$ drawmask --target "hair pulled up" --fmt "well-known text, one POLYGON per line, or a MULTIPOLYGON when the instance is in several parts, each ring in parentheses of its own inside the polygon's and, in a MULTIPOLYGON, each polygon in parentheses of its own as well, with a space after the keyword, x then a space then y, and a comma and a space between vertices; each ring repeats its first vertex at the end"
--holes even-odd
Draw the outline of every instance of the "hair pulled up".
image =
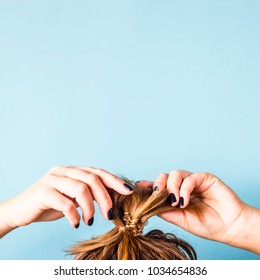
MULTIPOLYGON (((151 189, 139 187, 138 184, 125 180, 133 186, 134 190, 132 194, 127 196, 114 192, 110 193, 113 203, 114 221, 115 227, 108 232, 100 236, 87 241, 83 241, 70 248, 69 253, 73 255, 75 260, 178 260, 197 259, 196 253, 192 246, 185 241, 178 238, 172 233, 164 233, 157 229, 143 234, 143 229, 150 217, 161 213, 173 209, 168 200, 167 189, 161 192, 157 191, 152 191, 151 189)), ((191 199, 189 207, 197 212, 196 206, 191 199)))

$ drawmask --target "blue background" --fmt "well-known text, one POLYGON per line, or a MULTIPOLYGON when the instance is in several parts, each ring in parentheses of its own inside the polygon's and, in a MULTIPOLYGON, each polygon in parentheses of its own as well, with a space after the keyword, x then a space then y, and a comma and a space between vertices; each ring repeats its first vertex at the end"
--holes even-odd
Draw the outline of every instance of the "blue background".
MULTIPOLYGON (((136 1, 49 1, 0 1, 0 201, 8 199, 28 187, 55 165, 80 165, 101 167, 119 175, 125 175, 134 180, 147 179, 154 180, 160 172, 169 172, 174 169, 186 169, 194 172, 207 171, 217 175, 237 192, 244 201, 259 208, 260 126, 260 80, 259 76, 260 54, 260 1, 136 1)), ((97 207, 94 226, 89 227, 82 224, 78 230, 72 229, 66 219, 48 223, 37 223, 15 230, 0 241, 0 259, 71 259, 64 251, 76 241, 99 235, 112 227, 112 223, 103 219, 97 207)), ((157 218, 152 218, 146 230, 158 227, 184 238, 194 246, 200 259, 260 259, 257 255, 218 243, 201 239, 157 218)))

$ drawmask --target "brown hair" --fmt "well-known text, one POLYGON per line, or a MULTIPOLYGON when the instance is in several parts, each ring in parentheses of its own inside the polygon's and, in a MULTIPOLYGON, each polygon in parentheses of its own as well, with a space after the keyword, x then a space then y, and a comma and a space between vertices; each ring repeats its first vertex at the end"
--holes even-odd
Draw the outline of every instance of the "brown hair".
MULTIPOLYGON (((150 217, 161 213, 173 209, 168 200, 167 190, 161 191, 152 191, 151 189, 139 187, 137 183, 126 180, 128 184, 130 183, 134 188, 133 194, 127 196, 114 192, 110 193, 113 203, 114 221, 115 227, 108 232, 100 236, 87 241, 81 242, 70 248, 69 253, 73 255, 75 260, 166 260, 176 260, 197 259, 196 253, 192 246, 185 241, 178 238, 172 233, 164 233, 159 230, 153 230, 143 235, 143 228, 150 217)), ((190 211, 197 211, 196 206, 191 198, 189 206, 190 211)))

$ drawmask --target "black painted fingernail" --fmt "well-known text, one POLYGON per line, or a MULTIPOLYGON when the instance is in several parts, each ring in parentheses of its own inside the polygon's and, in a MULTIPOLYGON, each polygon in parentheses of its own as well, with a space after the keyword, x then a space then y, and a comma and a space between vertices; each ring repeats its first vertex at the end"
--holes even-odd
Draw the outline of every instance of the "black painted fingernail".
POLYGON ((182 207, 184 204, 184 198, 182 197, 181 196, 178 204, 178 207, 182 207))
POLYGON ((93 216, 90 220, 89 218, 88 225, 88 226, 92 226, 94 221, 94 217, 93 216))
POLYGON ((114 218, 114 214, 112 208, 108 211, 107 215, 109 220, 113 220, 114 218))
POLYGON ((125 183, 124 182, 124 186, 130 191, 133 191, 134 190, 133 186, 129 185, 131 184, 125 183))
POLYGON ((78 229, 80 225, 80 224, 79 222, 76 226, 75 224, 75 228, 78 229))
POLYGON ((175 203, 177 201, 176 196, 172 193, 170 193, 168 197, 168 202, 169 200, 170 204, 175 203))
POLYGON ((153 193, 155 191, 159 191, 159 187, 158 186, 154 186, 153 189, 153 193))
POLYGON ((136 183, 140 183, 140 181, 136 181, 135 183, 138 184, 136 183))

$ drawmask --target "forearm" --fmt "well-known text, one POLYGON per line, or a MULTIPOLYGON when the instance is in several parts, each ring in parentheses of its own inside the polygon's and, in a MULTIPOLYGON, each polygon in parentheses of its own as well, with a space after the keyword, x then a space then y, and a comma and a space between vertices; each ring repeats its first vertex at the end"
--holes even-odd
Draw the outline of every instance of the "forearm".
POLYGON ((12 226, 8 218, 9 214, 11 209, 10 210, 10 206, 12 203, 12 199, 1 203, 0 204, 0 238, 4 237, 7 234, 11 231, 17 227, 13 226, 12 226))
POLYGON ((239 219, 234 226, 232 230, 233 230, 233 239, 228 242, 229 245, 250 251, 257 254, 260 254, 260 209, 251 206, 247 206, 244 210, 239 219))

